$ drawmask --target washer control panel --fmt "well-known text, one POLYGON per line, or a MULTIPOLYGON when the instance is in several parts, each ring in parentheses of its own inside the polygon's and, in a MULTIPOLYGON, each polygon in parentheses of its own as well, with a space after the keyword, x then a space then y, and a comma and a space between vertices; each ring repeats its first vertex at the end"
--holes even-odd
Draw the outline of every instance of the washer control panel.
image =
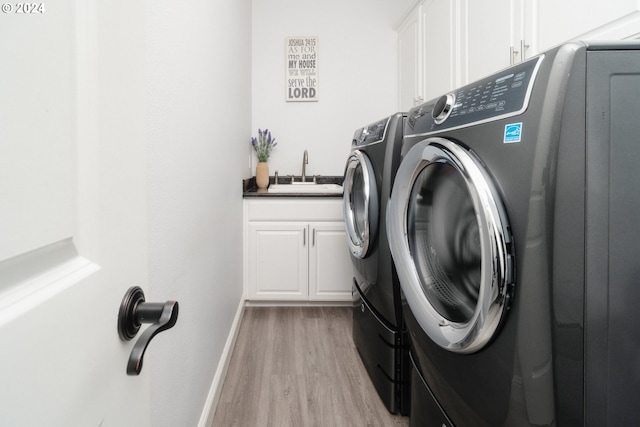
POLYGON ((505 116, 511 116, 519 114, 526 110, 537 71, 545 56, 540 56, 506 69, 499 73, 460 88, 455 91, 411 109, 408 115, 408 123, 412 134, 419 134, 435 132, 446 129, 462 127, 474 123, 496 120, 505 116))
POLYGON ((357 129, 352 140, 352 146, 362 146, 369 145, 380 142, 384 139, 387 127, 391 117, 386 118, 370 124, 362 128, 357 129))

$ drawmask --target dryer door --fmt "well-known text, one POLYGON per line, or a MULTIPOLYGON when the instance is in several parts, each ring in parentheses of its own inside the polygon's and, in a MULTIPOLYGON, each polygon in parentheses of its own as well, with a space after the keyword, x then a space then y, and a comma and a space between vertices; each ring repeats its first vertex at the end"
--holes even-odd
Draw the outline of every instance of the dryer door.
POLYGON ((379 210, 378 191, 374 173, 371 162, 365 153, 359 150, 354 150, 347 161, 345 173, 343 199, 343 209, 346 225, 348 243, 352 254, 357 258, 361 259, 366 257, 375 239, 378 227, 378 216, 379 210))
POLYGON ((391 249, 403 291, 412 312, 424 330, 435 343, 448 350, 461 353, 470 353, 482 349, 495 334, 506 312, 513 287, 513 247, 505 211, 490 178, 479 160, 472 152, 449 140, 441 138, 430 138, 417 144, 404 157, 395 179, 387 222, 387 226, 391 249))

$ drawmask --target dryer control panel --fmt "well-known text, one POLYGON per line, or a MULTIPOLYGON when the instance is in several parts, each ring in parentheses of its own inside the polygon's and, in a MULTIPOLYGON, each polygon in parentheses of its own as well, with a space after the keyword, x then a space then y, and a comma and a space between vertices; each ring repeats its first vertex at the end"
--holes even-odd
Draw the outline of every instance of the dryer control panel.
POLYGON ((410 134, 426 134, 443 130, 462 127, 471 124, 476 124, 495 120, 505 117, 518 115, 526 110, 536 74, 545 55, 542 55, 504 70, 499 73, 460 88, 455 91, 416 107, 408 113, 408 122, 411 130, 410 134))

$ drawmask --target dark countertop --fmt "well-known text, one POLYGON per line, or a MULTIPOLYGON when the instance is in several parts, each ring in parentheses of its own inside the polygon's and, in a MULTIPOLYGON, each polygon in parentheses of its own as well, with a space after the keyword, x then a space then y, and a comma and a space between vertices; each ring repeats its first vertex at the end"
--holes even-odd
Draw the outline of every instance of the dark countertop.
MULTIPOLYGON (((336 198, 342 198, 342 194, 328 193, 269 193, 268 190, 258 190, 255 180, 255 176, 250 178, 243 180, 243 198, 260 197, 298 198, 302 197, 307 198, 327 197, 336 198)), ((317 184, 337 184, 342 185, 343 181, 343 176, 321 176, 317 178, 317 184)), ((279 177, 279 184, 286 184, 290 177, 279 177)), ((270 175, 269 179, 270 185, 274 183, 274 177, 270 175)), ((299 176, 294 177, 295 181, 300 182, 302 178, 299 176)), ((312 180, 312 177, 307 177, 308 180, 312 180)))

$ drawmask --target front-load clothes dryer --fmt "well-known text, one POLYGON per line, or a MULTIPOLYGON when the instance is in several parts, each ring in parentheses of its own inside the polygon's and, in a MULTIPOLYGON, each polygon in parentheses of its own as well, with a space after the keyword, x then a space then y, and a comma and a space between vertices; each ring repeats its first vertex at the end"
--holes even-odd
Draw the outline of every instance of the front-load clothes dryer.
POLYGON ((385 227, 387 206, 395 172, 399 164, 403 130, 406 114, 398 113, 357 130, 353 138, 351 152, 346 163, 344 185, 344 201, 343 206, 348 240, 354 272, 353 287, 353 339, 365 367, 378 393, 390 412, 406 414, 408 410, 409 394, 408 345, 402 317, 399 282, 394 269, 385 227))
POLYGON ((640 357, 639 265, 640 229, 640 43, 589 44, 577 42, 564 45, 411 109, 406 122, 401 163, 394 182, 387 222, 388 235, 404 299, 404 314, 410 336, 411 377, 411 426, 609 426, 636 425, 640 416, 640 357))

